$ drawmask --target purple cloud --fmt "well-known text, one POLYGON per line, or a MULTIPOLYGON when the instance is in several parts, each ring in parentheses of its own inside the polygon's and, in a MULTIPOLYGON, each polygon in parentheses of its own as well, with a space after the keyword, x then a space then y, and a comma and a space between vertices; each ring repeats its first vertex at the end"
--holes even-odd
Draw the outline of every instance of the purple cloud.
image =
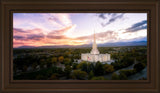
POLYGON ((133 24, 132 26, 126 29, 126 32, 135 32, 140 30, 147 29, 147 20, 143 20, 143 21, 133 24))
POLYGON ((40 40, 44 38, 45 37, 44 34, 38 34, 40 35, 34 34, 33 35, 29 35, 28 34, 27 39, 34 40, 40 40))
POLYGON ((24 40, 26 38, 22 36, 14 36, 12 37, 16 40, 24 40))

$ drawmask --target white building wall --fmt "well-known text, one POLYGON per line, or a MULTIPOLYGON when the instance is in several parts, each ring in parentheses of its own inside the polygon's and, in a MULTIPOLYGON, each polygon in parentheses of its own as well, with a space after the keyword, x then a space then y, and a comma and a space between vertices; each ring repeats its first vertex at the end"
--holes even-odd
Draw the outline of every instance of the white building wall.
POLYGON ((84 53, 86 54, 81 54, 81 60, 85 61, 94 62, 100 61, 101 62, 105 62, 110 60, 110 54, 94 54, 84 53))

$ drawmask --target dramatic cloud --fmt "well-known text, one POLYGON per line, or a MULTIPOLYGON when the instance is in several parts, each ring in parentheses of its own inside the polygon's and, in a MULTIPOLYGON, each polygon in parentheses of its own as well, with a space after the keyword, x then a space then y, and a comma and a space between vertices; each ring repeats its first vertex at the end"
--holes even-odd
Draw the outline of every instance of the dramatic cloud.
POLYGON ((54 39, 66 39, 68 38, 62 35, 58 36, 54 35, 48 35, 47 38, 54 39))
POLYGON ((26 38, 22 36, 14 36, 12 37, 16 40, 24 40, 26 38))
POLYGON ((14 28, 14 32, 13 35, 14 33, 13 39, 18 40, 39 40, 45 37, 42 30, 38 29, 26 30, 14 28))
POLYGON ((99 17, 103 19, 104 19, 108 18, 105 16, 105 13, 101 13, 100 15, 99 13, 99 17))
POLYGON ((68 30, 72 29, 73 26, 69 26, 62 29, 56 30, 54 30, 49 33, 48 33, 47 37, 51 37, 52 39, 53 36, 57 36, 62 35, 68 31, 68 30))
POLYGON ((67 26, 72 24, 72 20, 71 22, 70 17, 67 13, 59 13, 55 14, 57 13, 52 14, 54 13, 50 13, 48 14, 44 14, 44 17, 47 17, 48 21, 55 26, 60 27, 62 27, 67 26))
POLYGON ((26 40, 24 41, 31 40, 35 40, 35 41, 43 39, 45 36, 43 35, 35 35, 31 34, 33 35, 29 35, 25 37, 26 36, 13 36, 13 39, 18 40, 26 40))
POLYGON ((144 37, 143 41, 147 37, 147 33, 146 30, 142 30, 147 28, 147 18, 146 13, 88 13, 36 13, 14 13, 13 16, 13 47, 28 46, 37 46, 68 45, 79 45, 88 44, 92 43, 93 39, 93 29, 97 32, 96 35, 96 40, 97 44, 101 44, 109 42, 118 42, 124 40, 128 41, 133 39, 136 40, 143 40, 138 38, 143 37, 144 37), (123 33, 125 32, 132 32, 130 33, 123 33), (128 20, 123 20, 126 19, 128 20))
POLYGON ((147 29, 147 20, 143 20, 143 21, 133 24, 133 25, 125 30, 128 32, 133 32, 145 29, 147 29))
POLYGON ((20 43, 21 42, 25 42, 23 43, 21 43, 22 44, 27 45, 37 46, 40 45, 50 45, 57 44, 61 45, 66 44, 70 44, 70 43, 72 39, 67 37, 68 36, 63 35, 68 31, 70 30, 75 26, 73 25, 57 30, 54 30, 50 32, 47 34, 43 34, 43 30, 39 29, 36 29, 26 30, 14 28, 14 32, 13 41, 14 45, 15 45, 19 46, 20 44, 20 43))
POLYGON ((14 33, 19 33, 17 32, 23 33, 27 33, 27 32, 21 29, 16 28, 12 29, 14 30, 14 33))
POLYGON ((17 28, 13 28, 13 33, 16 37, 16 35, 21 36, 33 34, 43 34, 44 33, 43 30, 39 29, 35 28, 37 29, 26 30, 17 28))
POLYGON ((106 21, 104 22, 102 22, 101 24, 104 28, 107 24, 108 25, 116 21, 117 20, 122 18, 124 14, 125 13, 103 13, 99 14, 99 17, 104 20, 106 21))
POLYGON ((27 39, 36 40, 40 40, 44 38, 45 37, 44 34, 36 34, 34 35, 33 33, 32 35, 29 35, 28 34, 27 39))
POLYGON ((90 36, 83 36, 75 38, 75 39, 86 40, 87 38, 87 40, 91 38, 92 37, 94 36, 92 35, 88 35, 90 36))
MULTIPOLYGON (((58 30, 56 30, 51 32, 46 35, 45 35, 41 33, 42 34, 38 34, 34 33, 36 32, 35 30, 31 30, 25 31, 21 29, 20 29, 22 34, 24 35, 20 34, 23 36, 14 35, 14 44, 20 45, 20 44, 31 45, 38 46, 39 44, 50 45, 56 44, 59 45, 77 45, 91 43, 92 39, 93 41, 93 37, 94 35, 93 34, 86 36, 84 36, 73 38, 68 37, 63 34, 68 31, 68 30, 72 28, 72 26, 71 26, 58 30), (31 32, 29 33, 22 33, 24 32, 31 32), (32 42, 35 41, 36 43, 32 42)), ((100 41, 98 42, 106 42, 106 40, 111 40, 116 39, 117 35, 117 33, 113 31, 108 31, 104 32, 96 33, 96 39, 100 41)), ((40 31, 42 30, 37 30, 40 31)))
MULTIPOLYGON (((117 40, 118 35, 119 34, 113 31, 105 31, 107 32, 96 33, 96 40, 100 43, 101 43, 104 42, 102 43, 113 40, 117 40)), ((89 41, 93 40, 94 34, 88 36, 84 36, 76 38, 75 39, 81 40, 85 40, 89 42, 89 41)))
POLYGON ((116 38, 117 34, 116 32, 112 31, 105 31, 107 32, 103 32, 96 34, 98 38, 106 37, 107 38, 116 38))
MULTIPOLYGON (((104 32, 96 33, 96 39, 102 41, 106 40, 117 39, 118 33, 117 33, 113 31, 108 31, 104 32)), ((82 36, 74 39, 87 40, 93 40, 94 34, 86 36, 82 36)))

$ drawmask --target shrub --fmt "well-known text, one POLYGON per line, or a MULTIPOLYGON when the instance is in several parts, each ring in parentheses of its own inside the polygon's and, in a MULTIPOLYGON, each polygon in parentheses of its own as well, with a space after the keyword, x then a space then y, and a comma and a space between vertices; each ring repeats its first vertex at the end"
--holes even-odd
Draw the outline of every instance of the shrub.
POLYGON ((112 80, 120 80, 119 76, 115 73, 113 73, 112 76, 112 80))
POLYGON ((112 65, 106 64, 105 63, 104 68, 105 72, 108 73, 109 73, 114 71, 114 67, 112 65))
POLYGON ((94 75, 93 71, 90 71, 88 77, 88 79, 91 79, 94 75))
POLYGON ((135 70, 120 70, 119 72, 120 74, 124 74, 124 75, 128 76, 132 75, 136 73, 135 70))
POLYGON ((65 74, 67 77, 68 79, 72 70, 72 68, 68 65, 67 65, 64 70, 65 74))
POLYGON ((145 68, 145 64, 143 63, 138 63, 134 65, 134 70, 135 68, 136 72, 138 72, 145 68))
POLYGON ((102 63, 98 62, 97 62, 95 66, 95 75, 100 76, 98 75, 103 75, 104 73, 104 68, 102 63))
POLYGON ((77 67, 78 63, 73 63, 72 66, 73 69, 77 69, 77 67))
POLYGON ((58 75, 60 74, 55 73, 51 75, 50 80, 57 80, 58 79, 58 75))
POLYGON ((46 78, 42 75, 37 75, 36 78, 36 80, 45 80, 46 78))
POLYGON ((122 72, 119 76, 120 80, 127 80, 128 79, 126 75, 123 73, 122 72))
POLYGON ((108 80, 106 79, 102 76, 97 76, 99 77, 94 77, 90 79, 92 80, 108 80))
POLYGON ((85 71, 75 70, 74 70, 72 74, 72 78, 74 79, 78 79, 83 80, 87 77, 87 73, 85 71))

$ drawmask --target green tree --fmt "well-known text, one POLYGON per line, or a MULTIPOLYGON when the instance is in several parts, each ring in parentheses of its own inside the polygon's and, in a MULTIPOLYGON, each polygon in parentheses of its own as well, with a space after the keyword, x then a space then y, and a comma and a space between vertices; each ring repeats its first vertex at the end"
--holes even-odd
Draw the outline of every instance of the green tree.
POLYGON ((87 70, 87 64, 85 63, 83 64, 82 65, 81 70, 87 72, 88 68, 87 70))
POLYGON ((112 76, 112 80, 120 80, 119 76, 115 73, 113 73, 112 76))
POLYGON ((68 65, 66 66, 65 67, 64 71, 66 76, 67 76, 68 79, 72 70, 72 68, 68 65))
POLYGON ((78 63, 73 63, 72 66, 73 69, 77 69, 77 67, 78 63))
POLYGON ((99 77, 94 77, 90 79, 92 80, 108 80, 106 79, 102 76, 97 76, 99 77))
POLYGON ((128 80, 127 76, 123 73, 120 73, 119 77, 121 81, 122 80, 128 80))
POLYGON ((88 62, 87 66, 88 64, 87 68, 88 66, 87 70, 88 68, 87 73, 88 73, 92 71, 93 73, 95 70, 95 68, 93 63, 89 62, 88 62))
POLYGON ((42 75, 37 75, 35 79, 38 80, 43 80, 48 79, 42 75))
POLYGON ((52 62, 51 58, 47 58, 46 63, 47 61, 47 67, 51 67, 52 66, 52 62))
POLYGON ((40 68, 44 68, 44 65, 46 65, 46 61, 43 59, 41 59, 40 62, 40 68))
POLYGON ((74 79, 78 79, 82 80, 86 79, 87 75, 88 74, 84 71, 76 70, 74 70, 72 74, 72 78, 74 79))
POLYGON ((108 73, 109 73, 114 71, 114 67, 112 65, 106 64, 105 63, 104 68, 105 72, 108 73))
POLYGON ((88 79, 92 79, 90 78, 94 77, 94 75, 93 71, 90 71, 88 77, 88 79))
POLYGON ((51 75, 50 80, 57 80, 58 78, 58 73, 55 73, 51 75))
POLYGON ((104 74, 104 71, 103 64, 99 62, 97 62, 95 66, 95 75, 99 75, 97 76, 102 75, 104 74))
POLYGON ((85 61, 82 62, 77 65, 77 68, 81 69, 83 71, 87 72, 88 68, 87 70, 87 62, 85 61))
POLYGON ((124 75, 128 76, 132 75, 136 73, 135 70, 120 70, 119 73, 122 74, 126 74, 124 75))
POLYGON ((62 57, 61 55, 58 59, 59 62, 62 63, 63 63, 64 59, 63 55, 62 57))
POLYGON ((35 61, 32 65, 32 68, 35 69, 37 65, 37 63, 35 61))
POLYGON ((57 67, 57 73, 62 74, 64 74, 64 72, 61 67, 57 67))
POLYGON ((72 53, 68 51, 67 50, 64 54, 65 57, 69 57, 71 54, 72 53))
POLYGON ((83 63, 84 64, 88 64, 87 63, 86 61, 84 61, 80 62, 77 66, 77 68, 82 68, 83 63))
POLYGON ((138 63, 134 65, 134 70, 135 68, 136 72, 138 72, 145 68, 145 64, 143 63, 138 63))
POLYGON ((71 64, 71 59, 69 58, 65 58, 64 60, 64 64, 67 65, 71 65, 72 63, 71 64))
POLYGON ((52 63, 53 64, 57 64, 58 63, 57 58, 58 57, 54 57, 51 59, 52 63))

